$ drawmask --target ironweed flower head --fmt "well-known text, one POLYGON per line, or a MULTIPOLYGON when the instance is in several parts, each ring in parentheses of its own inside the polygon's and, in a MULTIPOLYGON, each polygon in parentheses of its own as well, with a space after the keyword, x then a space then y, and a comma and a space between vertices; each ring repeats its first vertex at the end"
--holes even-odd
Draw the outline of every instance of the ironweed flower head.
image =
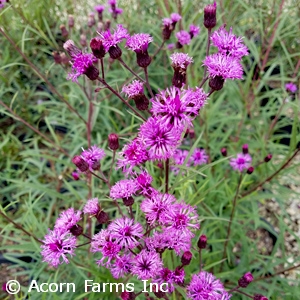
POLYGON ((43 262, 47 262, 50 266, 56 267, 64 262, 68 264, 69 262, 67 255, 74 256, 74 250, 76 247, 76 237, 68 231, 62 231, 58 229, 54 229, 53 231, 49 230, 43 241, 43 245, 41 245, 42 250, 41 253, 43 257, 43 262))
POLYGON ((92 38, 90 42, 90 47, 93 53, 96 58, 101 59, 105 56, 106 52, 101 39, 99 38, 101 37, 94 37, 96 38, 92 38))
POLYGON ((159 92, 155 97, 156 98, 150 100, 152 103, 152 107, 151 111, 155 116, 159 117, 159 121, 163 126, 168 127, 173 127, 192 126, 192 121, 198 114, 200 109, 204 104, 207 96, 202 89, 195 88, 195 90, 191 89, 187 90, 174 87, 159 92))
POLYGON ((148 151, 150 161, 151 160, 157 160, 166 159, 172 157, 175 151, 177 146, 180 144, 181 136, 183 128, 179 126, 177 127, 171 128, 162 124, 160 119, 156 117, 150 117, 148 121, 140 126, 139 138, 145 147, 148 151))
POLYGON ((200 165, 204 164, 208 162, 208 155, 206 153, 205 149, 196 148, 194 151, 194 152, 191 157, 191 161, 196 167, 196 165, 200 165))
POLYGON ((138 279, 142 280, 146 280, 155 277, 158 273, 163 267, 163 265, 158 253, 152 251, 142 250, 139 254, 134 257, 132 270, 131 271, 132 274, 137 276, 138 279))
POLYGON ((138 186, 135 180, 131 179, 126 179, 118 181, 114 186, 113 185, 110 191, 110 197, 115 200, 119 199, 128 198, 132 196, 137 192, 138 188, 138 186))
POLYGON ((99 12, 97 13, 101 13, 105 10, 105 6, 101 5, 97 5, 95 6, 94 7, 95 11, 99 12))
POLYGON ((84 214, 97 215, 100 211, 99 201, 98 198, 93 198, 88 200, 83 209, 84 214))
POLYGON ((180 48, 184 45, 189 45, 191 41, 191 37, 189 33, 186 31, 182 30, 178 32, 177 31, 176 35, 175 35, 178 41, 178 43, 177 47, 180 48))
POLYGON ((134 80, 131 84, 125 85, 124 85, 122 89, 122 93, 125 93, 127 97, 132 98, 133 98, 136 96, 142 95, 144 94, 144 90, 143 87, 144 83, 138 80, 134 80))
MULTIPOLYGON (((174 154, 173 156, 174 162, 177 165, 183 165, 185 160, 189 153, 189 152, 190 151, 186 150, 177 149, 174 154)), ((175 174, 178 174, 180 172, 180 168, 176 166, 171 166, 170 170, 171 169, 175 174)), ((187 167, 191 166, 190 165, 189 160, 186 164, 187 167)))
POLYGON ((285 89, 290 92, 293 93, 295 93, 297 91, 297 87, 296 84, 295 84, 291 82, 286 84, 285 85, 285 89))
POLYGON ((149 158, 148 152, 143 144, 140 140, 136 139, 132 140, 129 144, 125 145, 121 152, 119 152, 121 158, 117 161, 117 168, 122 168, 123 172, 130 173, 131 173, 133 168, 136 166, 141 164, 147 161, 149 158))
POLYGON ((172 61, 172 66, 174 70, 174 76, 173 74, 172 84, 176 87, 181 88, 186 82, 186 70, 189 64, 193 63, 193 59, 187 54, 183 53, 175 53, 170 56, 170 57, 172 61))
POLYGON ((181 15, 177 13, 173 13, 170 15, 170 19, 171 19, 174 26, 175 26, 176 23, 182 19, 181 15))
POLYGON ((165 41, 170 39, 171 34, 174 29, 173 25, 173 21, 169 18, 165 18, 162 20, 163 26, 162 34, 164 41, 165 39, 165 41))
POLYGON ((105 244, 107 242, 111 240, 110 236, 110 232, 106 229, 102 229, 99 233, 95 234, 92 238, 91 245, 91 252, 96 253, 96 252, 100 252, 102 248, 105 244))
POLYGON ((235 170, 237 170, 241 172, 249 168, 251 164, 252 160, 252 158, 250 155, 250 154, 239 153, 236 158, 232 158, 230 159, 230 163, 231 167, 235 170))
POLYGON ((243 56, 248 55, 248 50, 246 46, 244 44, 241 37, 238 37, 233 34, 232 33, 232 27, 228 33, 225 28, 222 26, 221 28, 216 31, 212 34, 211 39, 213 45, 218 48, 218 51, 224 55, 229 55, 234 58, 241 59, 243 56))
POLYGON ((129 49, 136 52, 143 52, 147 51, 149 44, 150 43, 154 40, 153 39, 150 35, 151 34, 143 33, 139 33, 131 36, 127 39, 126 46, 129 49))
POLYGON ((0 9, 4 8, 4 7, 7 2, 7 0, 1 0, 0 3, 0 9))
POLYGON ((191 39, 199 35, 200 31, 200 27, 193 24, 191 24, 189 28, 189 33, 191 37, 191 39))
POLYGON ((74 208, 69 208, 61 213, 55 224, 54 229, 60 230, 61 232, 65 232, 69 230, 74 226, 78 223, 77 222, 81 220, 81 211, 75 211, 74 208))
POLYGON ((105 157, 105 155, 106 155, 104 150, 95 145, 93 146, 87 150, 83 150, 81 156, 88 164, 91 171, 98 169, 99 164, 98 166, 99 161, 105 157), (97 169, 96 167, 97 165, 97 169))
MULTIPOLYGON (((110 266, 110 271, 114 278, 118 279, 123 277, 129 273, 130 273, 132 267, 133 255, 131 254, 126 254, 122 256, 120 256, 120 255, 116 257, 116 259, 110 266)), ((127 298, 130 299, 132 298, 127 298)))
POLYGON ((203 271, 197 274, 193 274, 192 277, 190 284, 187 287, 187 296, 189 299, 196 300, 208 300, 206 299, 217 300, 222 299, 222 295, 227 293, 226 292, 222 284, 219 279, 217 279, 210 273, 203 271))
POLYGON ((119 245, 126 249, 132 249, 136 247, 139 243, 139 241, 138 240, 142 238, 143 234, 143 227, 138 223, 134 223, 134 220, 130 219, 126 217, 122 217, 124 218, 117 219, 112 222, 108 227, 108 231, 109 230, 111 234, 111 238, 115 240, 119 245))

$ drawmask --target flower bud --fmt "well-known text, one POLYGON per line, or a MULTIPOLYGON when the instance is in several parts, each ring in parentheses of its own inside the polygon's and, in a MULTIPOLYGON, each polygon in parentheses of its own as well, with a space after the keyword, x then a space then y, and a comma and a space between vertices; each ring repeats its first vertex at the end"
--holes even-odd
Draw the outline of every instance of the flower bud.
POLYGON ((137 62, 137 63, 140 67, 145 68, 149 66, 151 62, 151 57, 149 55, 147 50, 145 51, 140 51, 136 52, 137 62))
POLYGON ((136 296, 134 292, 129 292, 125 291, 121 293, 121 299, 124 300, 135 300, 136 298, 136 296))
POLYGON ((110 135, 109 133, 108 140, 108 145, 111 150, 116 151, 118 148, 119 150, 119 138, 117 134, 113 133, 111 133, 110 135))
POLYGON ((221 151, 222 156, 226 157, 227 155, 227 149, 226 148, 222 148, 221 151))
POLYGON ((74 156, 72 160, 72 161, 75 165, 81 172, 85 172, 89 170, 89 166, 87 162, 80 156, 74 156))
POLYGON ((238 283, 239 287, 246 288, 253 280, 254 279, 252 274, 249 272, 248 272, 242 276, 238 281, 238 283))
POLYGON ((268 154, 264 159, 265 162, 269 162, 272 158, 272 154, 268 154))
POLYGON ((183 266, 189 265, 192 259, 192 253, 189 251, 185 251, 182 256, 181 258, 181 262, 183 266))
POLYGON ((255 294, 253 300, 268 300, 268 298, 260 294, 255 294))
POLYGON ((93 66, 89 66, 86 70, 84 74, 91 80, 93 81, 97 79, 98 79, 99 75, 99 71, 96 67, 92 65, 93 66))
POLYGON ((143 94, 141 94, 134 96, 133 99, 138 110, 143 111, 147 110, 149 106, 149 101, 147 97, 143 94))
POLYGON ((108 51, 111 58, 113 59, 117 59, 121 57, 122 53, 122 51, 118 45, 117 45, 110 47, 108 51))
POLYGON ((255 167, 251 166, 247 169, 247 174, 249 174, 249 175, 253 173, 254 172, 254 168, 255 167))
POLYGON ((69 55, 73 58, 78 55, 81 54, 81 50, 75 45, 73 40, 69 40, 64 43, 63 48, 67 51, 69 55))
POLYGON ((216 26, 216 10, 217 6, 215 1, 214 4, 207 5, 204 9, 204 23, 203 21, 204 26, 208 29, 211 29, 216 26))
POLYGON ((224 84, 224 78, 220 76, 216 76, 212 78, 211 77, 209 81, 209 85, 213 90, 217 91, 222 89, 224 84))
POLYGON ((92 166, 91 165, 92 170, 96 171, 100 170, 100 165, 101 167, 100 162, 101 161, 96 160, 98 161, 93 161, 92 166))
POLYGON ((83 229, 82 226, 75 224, 77 225, 75 225, 70 228, 70 232, 75 236, 76 236, 76 237, 81 235, 83 233, 83 229))
POLYGON ((77 181, 78 181, 80 177, 78 173, 75 171, 73 172, 71 173, 73 174, 71 174, 74 180, 77 181))
POLYGON ((249 150, 248 148, 248 144, 244 144, 242 147, 242 150, 243 154, 248 154, 249 150))
POLYGON ((60 53, 56 51, 55 51, 51 53, 53 54, 52 55, 54 60, 56 64, 61 64, 62 60, 60 53))
POLYGON ((65 25, 61 24, 63 25, 60 25, 60 27, 61 33, 63 37, 67 37, 69 34, 68 30, 67 30, 65 25))
POLYGON ((97 214, 97 216, 96 217, 98 222, 101 224, 105 224, 109 221, 109 217, 107 213, 102 210, 97 214))
POLYGON ((96 37, 94 38, 92 38, 90 42, 90 47, 93 53, 96 58, 101 59, 105 56, 106 52, 102 42, 100 38, 96 37))
POLYGON ((131 197, 126 198, 122 198, 124 205, 130 207, 128 206, 132 206, 134 203, 134 198, 130 196, 131 197))
POLYGON ((198 241, 197 245, 199 249, 205 249, 207 245, 207 236, 205 235, 201 235, 198 241))
POLYGON ((69 28, 73 28, 74 26, 74 19, 73 15, 69 15, 68 18, 68 24, 69 28))

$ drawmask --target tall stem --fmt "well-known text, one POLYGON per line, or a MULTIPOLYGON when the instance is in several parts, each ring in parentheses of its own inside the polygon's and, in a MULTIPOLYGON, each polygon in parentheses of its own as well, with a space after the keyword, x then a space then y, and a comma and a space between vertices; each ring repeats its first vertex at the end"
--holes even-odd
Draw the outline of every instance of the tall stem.
POLYGON ((167 159, 165 165, 165 193, 168 193, 169 175, 169 159, 167 159))
POLYGON ((107 84, 105 80, 103 80, 100 78, 98 78, 98 82, 99 81, 103 84, 104 84, 106 88, 107 88, 115 95, 127 106, 138 116, 144 121, 146 121, 146 119, 142 116, 140 114, 137 110, 128 103, 125 99, 120 96, 120 94, 115 91, 111 86, 107 84))
MULTIPOLYGON (((210 46, 211 28, 210 28, 206 31, 208 32, 208 36, 206 48, 206 56, 210 55, 209 54, 210 46)), ((204 69, 204 73, 202 81, 200 84, 200 87, 202 87, 208 78, 209 77, 206 77, 207 70, 207 66, 205 66, 204 69)))
POLYGON ((71 111, 77 115, 85 124, 86 122, 73 107, 69 104, 67 100, 64 99, 64 98, 56 89, 50 82, 36 67, 27 57, 20 49, 10 37, 5 33, 1 27, 0 26, 0 31, 16 50, 24 59, 37 74, 48 86, 51 92, 57 95, 59 99, 65 103, 70 110, 71 111))
POLYGON ((154 99, 154 95, 151 88, 149 81, 148 73, 147 68, 148 67, 144 68, 145 77, 146 81, 146 85, 152 98, 154 99))
POLYGON ((121 57, 118 59, 123 66, 136 77, 140 80, 145 83, 145 80, 142 78, 137 74, 125 63, 121 57))
MULTIPOLYGON (((227 235, 226 240, 224 244, 223 256, 222 258, 223 260, 226 256, 226 251, 230 236, 232 223, 236 206, 236 204, 240 188, 242 180, 243 174, 242 176, 242 172, 239 177, 238 185, 236 191, 233 201, 233 205, 230 218, 228 227, 227 231, 227 235)), ((222 272, 224 263, 224 260, 221 264, 220 271, 221 272, 222 272)))
POLYGON ((162 44, 160 46, 153 55, 152 57, 152 61, 155 57, 160 51, 163 47, 166 41, 167 40, 163 40, 162 44))

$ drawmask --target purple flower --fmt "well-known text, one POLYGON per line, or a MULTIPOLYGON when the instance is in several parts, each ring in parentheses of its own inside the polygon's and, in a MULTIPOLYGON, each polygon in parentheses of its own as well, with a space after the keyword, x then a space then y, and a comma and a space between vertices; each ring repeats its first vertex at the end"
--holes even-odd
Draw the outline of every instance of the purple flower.
POLYGON ((92 54, 88 53, 79 53, 81 54, 74 55, 72 58, 73 62, 72 67, 72 72, 68 74, 67 79, 72 79, 73 82, 78 82, 78 77, 84 74, 87 75, 92 70, 97 70, 93 65, 93 63, 97 62, 97 58, 92 54))
POLYGON ((93 198, 89 200, 88 200, 83 209, 84 214, 98 215, 97 214, 99 213, 100 209, 99 202, 98 198, 93 198))
POLYGON ((292 92, 290 93, 295 93, 297 91, 297 87, 296 84, 295 84, 291 82, 286 84, 285 83, 285 88, 286 90, 292 92))
POLYGON ((110 232, 106 229, 102 229, 99 233, 95 234, 92 238, 91 245, 91 252, 95 253, 96 252, 101 252, 103 247, 107 242, 111 240, 110 236, 110 232))
POLYGON ((102 13, 104 11, 105 7, 102 5, 97 5, 93 8, 99 13, 102 13))
POLYGON ((172 25, 172 20, 169 18, 164 18, 162 21, 162 22, 164 26, 168 26, 172 25))
POLYGON ((167 45, 167 49, 170 50, 171 50, 175 48, 175 44, 173 43, 171 43, 167 45))
POLYGON ((200 228, 199 219, 198 215, 195 208, 191 206, 183 203, 173 205, 172 209, 170 208, 167 210, 162 219, 162 222, 168 229, 177 231, 182 236, 194 237, 194 235, 191 230, 200 228))
POLYGON ((126 217, 123 218, 117 219, 115 220, 109 225, 108 230, 109 230, 111 234, 111 238, 116 240, 114 241, 118 243, 118 244, 126 249, 133 249, 139 244, 138 239, 142 238, 143 234, 143 228, 139 223, 135 223, 135 225, 133 220, 126 217))
MULTIPOLYGON (((174 291, 174 287, 173 272, 167 268, 164 268, 156 275, 159 276, 152 281, 159 284, 168 284, 167 290, 168 288, 168 293, 172 293, 174 291)), ((166 289, 164 286, 164 290, 166 289)))
POLYGON ((103 256, 102 259, 96 261, 98 265, 107 267, 107 268, 111 266, 111 261, 116 258, 119 253, 121 250, 121 246, 115 242, 111 241, 106 241, 100 251, 101 252, 103 256))
POLYGON ((148 152, 149 154, 149 158, 152 160, 166 159, 171 157, 173 155, 176 148, 180 143, 182 131, 182 127, 173 128, 169 128, 161 123, 160 119, 155 117, 151 117, 147 122, 141 125, 140 130, 139 138, 143 143, 146 148, 149 148, 148 152))
POLYGON ((229 55, 234 58, 241 59, 243 56, 248 55, 248 48, 244 45, 241 37, 238 37, 233 34, 232 33, 232 27, 228 33, 223 26, 221 28, 214 32, 211 37, 211 42, 212 40, 213 45, 217 47, 220 53, 224 55, 229 55))
POLYGON ((184 283, 185 272, 183 268, 181 269, 177 267, 173 273, 172 276, 175 283, 180 285, 184 283))
POLYGON ((231 167, 235 170, 237 170, 241 172, 244 170, 248 169, 250 166, 252 161, 252 157, 248 154, 238 153, 236 158, 232 158, 230 159, 230 163, 231 167))
POLYGON ((117 1, 115 0, 108 0, 108 4, 111 6, 115 6, 117 3, 117 1))
POLYGON ((214 77, 218 76, 223 78, 224 79, 242 79, 243 71, 242 67, 238 59, 232 57, 227 55, 224 55, 220 53, 215 53, 217 54, 210 55, 206 57, 204 61, 204 65, 207 66, 208 71, 210 77, 214 77))
POLYGON ((81 156, 89 165, 90 170, 92 171, 100 167, 99 162, 99 161, 105 157, 105 152, 103 149, 99 148, 95 145, 93 146, 87 150, 85 150, 83 149, 81 156))
POLYGON ((202 89, 197 89, 194 91, 191 89, 187 90, 174 87, 161 91, 156 95, 154 99, 151 99, 152 104, 152 108, 151 110, 155 116, 159 116, 159 122, 167 127, 173 127, 190 126, 192 125, 192 121, 198 114, 200 109, 204 104, 207 96, 202 89))
POLYGON ((176 198, 172 195, 168 194, 156 193, 154 193, 151 197, 144 200, 141 204, 141 209, 145 214, 146 219, 149 224, 152 225, 156 222, 160 222, 167 210, 169 210, 172 205, 176 202, 176 198))
POLYGON ((112 11, 110 12, 112 12, 116 15, 121 15, 123 13, 123 9, 117 7, 112 11))
POLYGON ((150 251, 144 250, 142 250, 138 255, 134 257, 132 270, 131 271, 132 274, 137 276, 139 278, 137 279, 146 280, 155 277, 160 270, 161 270, 163 265, 158 253, 150 251))
POLYGON ((78 221, 81 220, 81 211, 75 211, 74 208, 69 208, 61 213, 55 224, 54 229, 60 230, 61 233, 67 231, 77 224, 78 221))
POLYGON ((139 33, 131 36, 127 39, 126 46, 129 49, 136 52, 145 52, 148 48, 149 43, 153 41, 153 38, 149 35, 151 34, 143 33, 139 33))
MULTIPOLYGON (((183 164, 185 160, 188 155, 189 151, 185 150, 177 149, 174 154, 173 156, 174 162, 177 165, 183 165, 183 164)), ((181 169, 175 166, 171 166, 171 170, 176 174, 178 174, 180 170, 181 169)), ((186 166, 189 166, 189 162, 187 162, 186 166)))
POLYGON ((189 33, 191 37, 192 38, 193 38, 198 35, 199 35, 200 31, 200 27, 193 24, 191 24, 189 28, 189 33))
POLYGON ((66 255, 74 256, 74 250, 76 247, 76 237, 72 235, 69 231, 61 231, 57 229, 52 230, 54 231, 49 230, 43 241, 44 245, 41 245, 42 250, 41 253, 43 257, 43 262, 47 262, 50 266, 56 267, 64 262, 69 263, 66 255))
POLYGON ((151 186, 151 184, 153 180, 152 176, 146 171, 148 170, 141 170, 140 174, 134 174, 136 177, 136 182, 139 188, 139 193, 146 196, 150 196, 153 192, 154 190, 151 186))
POLYGON ((216 300, 221 300, 223 294, 227 294, 222 284, 219 279, 217 279, 210 273, 203 271, 197 274, 193 274, 192 277, 190 284, 187 287, 187 296, 189 299, 198 300, 209 300, 207 299, 216 300))
POLYGON ((131 179, 124 179, 126 180, 121 180, 117 182, 114 186, 111 187, 110 193, 110 197, 115 200, 123 198, 128 198, 132 196, 138 190, 138 186, 135 180, 131 179))
POLYGON ((185 70, 186 70, 188 65, 192 63, 193 61, 192 57, 185 53, 175 53, 170 56, 170 57, 172 61, 172 67, 175 68, 179 68, 185 70))
POLYGON ((109 29, 101 34, 100 36, 103 43, 103 45, 106 51, 108 52, 111 47, 114 47, 124 39, 126 39, 130 36, 125 28, 120 24, 118 24, 116 29, 113 34, 111 33, 110 29, 109 29))
POLYGON ((172 13, 170 17, 170 19, 171 19, 173 23, 177 23, 178 21, 182 19, 182 17, 177 13, 172 13))
POLYGON ((194 151, 194 152, 191 157, 191 161, 193 162, 195 166, 197 165, 201 165, 207 163, 208 159, 208 155, 206 153, 204 149, 196 148, 194 151))
POLYGON ((132 267, 133 255, 131 254, 126 254, 122 256, 117 256, 115 261, 110 265, 110 270, 114 278, 118 279, 123 277, 129 273, 130 273, 132 267))
POLYGON ((134 80, 131 84, 125 85, 124 85, 122 89, 122 93, 124 93, 128 96, 127 97, 131 98, 139 95, 143 95, 144 94, 144 90, 143 87, 144 83, 138 80, 134 80))
POLYGON ((5 4, 6 4, 7 0, 1 0, 0 3, 0 9, 4 8, 5 4))
POLYGON ((180 45, 189 45, 191 41, 191 39, 190 34, 186 31, 183 30, 178 32, 177 31, 176 35, 175 35, 180 45))
POLYGON ((144 145, 138 140, 136 139, 132 141, 129 144, 125 145, 121 152, 119 152, 121 158, 117 161, 117 168, 122 168, 124 172, 131 173, 134 166, 141 164, 145 162, 149 159, 147 150, 146 149, 144 145))

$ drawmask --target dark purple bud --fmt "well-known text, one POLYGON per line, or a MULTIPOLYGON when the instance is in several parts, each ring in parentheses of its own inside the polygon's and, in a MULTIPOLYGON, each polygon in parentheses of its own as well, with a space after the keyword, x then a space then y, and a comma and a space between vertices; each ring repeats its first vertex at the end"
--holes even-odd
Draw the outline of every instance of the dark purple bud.
POLYGON ((238 283, 239 287, 246 288, 253 280, 254 279, 252 274, 249 272, 248 272, 242 276, 238 281, 238 283))
POLYGON ((265 162, 269 162, 272 158, 272 154, 268 154, 264 159, 265 162))
POLYGON ((198 241, 197 245, 199 248, 200 249, 205 249, 207 245, 207 236, 205 235, 201 235, 198 241))
POLYGON ((242 150, 243 154, 248 154, 249 150, 248 144, 244 144, 242 147, 242 150))
POLYGON ((117 134, 113 133, 111 133, 110 135, 109 133, 108 140, 108 145, 111 150, 116 151, 118 148, 119 150, 119 138, 117 134))
POLYGON ((216 76, 212 78, 211 77, 209 81, 209 85, 213 90, 217 91, 222 89, 224 84, 224 78, 220 76, 216 76))
POLYGON ((251 166, 247 169, 247 174, 249 174, 249 175, 253 173, 254 172, 254 168, 255 167, 251 166))
POLYGON ((75 171, 73 173, 72 171, 72 176, 75 181, 78 181, 80 179, 80 175, 75 171))
POLYGON ((100 170, 100 165, 101 167, 100 162, 101 161, 93 161, 92 166, 91 165, 92 170, 96 171, 99 170, 100 170))
POLYGON ((72 226, 70 230, 70 231, 73 235, 77 237, 78 236, 80 236, 83 232, 83 228, 79 225, 75 224, 77 225, 72 226))
POLYGON ((80 49, 76 46, 75 45, 73 41, 74 40, 69 40, 64 43, 63 48, 67 51, 69 55, 73 58, 78 55, 82 53, 80 49))
POLYGON ((96 37, 94 38, 92 38, 90 42, 90 47, 95 57, 99 59, 103 58, 105 56, 106 52, 102 42, 100 38, 96 37))
POLYGON ((56 51, 55 51, 51 53, 53 54, 52 55, 54 60, 56 64, 61 64, 62 60, 60 53, 56 51))
POLYGON ((67 37, 69 34, 68 30, 67 30, 65 25, 61 24, 63 25, 60 25, 60 27, 61 33, 63 37, 67 37))
POLYGON ((147 97, 143 94, 141 94, 134 96, 133 99, 138 110, 143 111, 147 110, 149 106, 149 101, 147 97))
POLYGON ((124 205, 130 207, 128 206, 132 206, 134 203, 134 198, 130 196, 131 197, 126 198, 122 198, 124 205))
POLYGON ((149 55, 147 50, 145 51, 140 51, 136 52, 137 63, 140 67, 145 68, 149 66, 151 62, 151 57, 149 55))
POLYGON ((108 51, 111 58, 113 59, 117 59, 121 57, 122 55, 122 51, 118 45, 117 45, 110 47, 108 51))
POLYGON ((94 66, 92 65, 88 67, 84 73, 89 79, 93 81, 97 79, 98 79, 99 75, 99 70, 94 66))
POLYGON ((207 5, 204 9, 204 23, 203 21, 204 26, 208 29, 211 29, 216 26, 216 10, 217 6, 215 1, 214 4, 207 5))
POLYGON ((96 217, 98 222, 101 224, 105 224, 109 221, 109 217, 107 213, 102 210, 97 214, 97 216, 96 217))
POLYGON ((189 135, 190 139, 194 139, 195 137, 195 131, 192 129, 189 130, 189 135))
POLYGON ((74 26, 74 19, 73 15, 69 15, 68 18, 68 24, 69 28, 73 28, 74 26))
POLYGON ((226 157, 227 155, 227 149, 226 148, 222 148, 221 151, 222 156, 226 157))
POLYGON ((189 265, 192 259, 192 253, 189 251, 185 251, 187 252, 184 252, 181 258, 181 262, 183 266, 189 265))
POLYGON ((172 32, 172 28, 168 25, 166 25, 163 27, 162 34, 164 40, 169 40, 172 32))
POLYGON ((186 70, 181 68, 174 68, 174 74, 172 80, 172 85, 178 88, 181 88, 184 84, 185 86, 186 80, 186 70))
POLYGON ((268 298, 260 294, 255 294, 253 300, 268 300, 268 298))
POLYGON ((129 292, 125 291, 121 293, 121 299, 124 300, 135 300, 136 298, 136 296, 134 292, 129 292))
POLYGON ((85 172, 88 171, 89 167, 88 163, 81 157, 79 156, 74 156, 72 160, 72 161, 75 165, 81 172, 85 172))

